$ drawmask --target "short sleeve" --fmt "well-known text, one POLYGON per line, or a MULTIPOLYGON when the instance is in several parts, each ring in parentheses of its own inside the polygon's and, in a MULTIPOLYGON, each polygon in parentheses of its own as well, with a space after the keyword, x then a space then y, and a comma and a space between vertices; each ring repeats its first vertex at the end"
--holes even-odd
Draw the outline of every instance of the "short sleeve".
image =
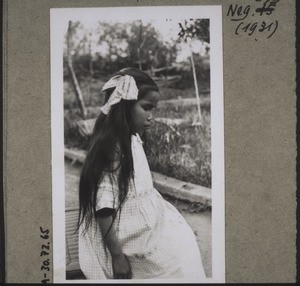
POLYGON ((102 179, 98 185, 98 188, 96 200, 96 212, 104 208, 117 209, 119 206, 119 185, 118 181, 120 169, 120 159, 121 151, 118 143, 115 149, 114 157, 112 163, 102 175, 102 179))
POLYGON ((96 200, 96 211, 98 211, 104 208, 106 208, 117 209, 119 205, 119 196, 118 183, 118 179, 117 172, 105 172, 101 181, 98 186, 98 188, 96 200))

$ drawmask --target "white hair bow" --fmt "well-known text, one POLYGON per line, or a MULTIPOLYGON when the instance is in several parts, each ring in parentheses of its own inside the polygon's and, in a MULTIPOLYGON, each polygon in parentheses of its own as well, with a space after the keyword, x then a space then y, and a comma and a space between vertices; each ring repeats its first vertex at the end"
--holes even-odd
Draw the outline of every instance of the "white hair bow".
POLYGON ((107 115, 110 110, 112 105, 119 103, 121 99, 128 100, 137 100, 138 96, 138 89, 136 85, 136 83, 133 77, 129 75, 123 75, 125 76, 118 75, 113 77, 103 86, 102 91, 115 87, 115 89, 110 96, 106 104, 101 107, 100 109, 103 113, 107 115))

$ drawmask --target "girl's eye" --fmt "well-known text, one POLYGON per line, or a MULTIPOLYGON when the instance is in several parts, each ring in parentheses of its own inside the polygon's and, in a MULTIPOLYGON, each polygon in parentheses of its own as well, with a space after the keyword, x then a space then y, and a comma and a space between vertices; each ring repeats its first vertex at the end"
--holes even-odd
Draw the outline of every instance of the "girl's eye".
POLYGON ((153 108, 150 106, 143 106, 143 108, 145 111, 149 111, 153 108))

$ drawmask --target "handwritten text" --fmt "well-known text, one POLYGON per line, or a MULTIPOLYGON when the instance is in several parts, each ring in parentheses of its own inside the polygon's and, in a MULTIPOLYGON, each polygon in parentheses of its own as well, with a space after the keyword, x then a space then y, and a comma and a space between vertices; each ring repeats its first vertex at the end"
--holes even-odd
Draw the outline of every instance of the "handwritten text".
POLYGON ((40 268, 43 273, 43 278, 41 281, 41 283, 46 284, 51 280, 48 278, 48 274, 50 270, 50 260, 49 256, 50 252, 49 231, 48 229, 43 229, 41 226, 40 229, 40 236, 43 240, 41 246, 40 256, 43 259, 42 264, 40 268))
MULTIPOLYGON (((264 34, 267 38, 271 38, 274 34, 278 28, 279 24, 278 20, 274 19, 271 20, 270 17, 274 12, 280 0, 255 0, 255 7, 250 5, 245 5, 231 4, 228 9, 227 14, 231 21, 236 22, 235 34, 239 35, 243 33, 247 34, 249 36, 256 35, 257 33, 264 34)), ((257 37, 254 38, 257 40, 257 37)))

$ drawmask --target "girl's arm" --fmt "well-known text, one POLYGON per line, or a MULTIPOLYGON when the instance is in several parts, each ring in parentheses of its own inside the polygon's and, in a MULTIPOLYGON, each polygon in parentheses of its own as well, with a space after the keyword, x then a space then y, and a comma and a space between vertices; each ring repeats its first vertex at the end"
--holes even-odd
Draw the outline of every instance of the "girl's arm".
POLYGON ((124 254, 119 243, 117 239, 115 230, 113 226, 110 229, 113 219, 112 214, 104 216, 102 215, 97 215, 96 217, 103 239, 104 237, 104 242, 107 247, 108 248, 112 258, 112 265, 114 277, 116 279, 131 279, 132 275, 130 265, 128 260, 124 254), (107 233, 108 229, 110 231, 107 233))

